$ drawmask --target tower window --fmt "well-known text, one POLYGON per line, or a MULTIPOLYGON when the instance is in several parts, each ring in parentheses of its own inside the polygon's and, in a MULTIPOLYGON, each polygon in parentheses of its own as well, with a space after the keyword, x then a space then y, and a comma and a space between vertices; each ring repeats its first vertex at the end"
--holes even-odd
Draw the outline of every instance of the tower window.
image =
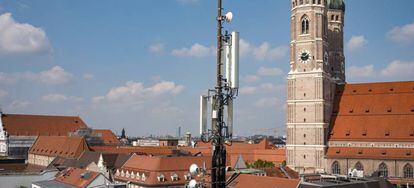
POLYGON ((334 19, 334 15, 332 15, 331 18, 332 22, 334 19))
POLYGON ((306 112, 306 108, 304 108, 304 112, 306 112))
POLYGON ((339 16, 337 15, 336 14, 336 19, 334 20, 338 21, 339 20, 339 16))
POLYGON ((321 0, 318 0, 318 4, 321 4, 321 0))
POLYGON ((302 34, 309 34, 309 20, 307 16, 304 16, 302 19, 302 34))

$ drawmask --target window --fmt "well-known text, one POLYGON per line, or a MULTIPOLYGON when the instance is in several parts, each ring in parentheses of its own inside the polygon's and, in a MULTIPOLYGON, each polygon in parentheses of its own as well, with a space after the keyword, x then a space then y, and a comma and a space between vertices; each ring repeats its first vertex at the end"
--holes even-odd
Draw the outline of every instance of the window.
POLYGON ((334 15, 332 15, 331 18, 332 22, 334 19, 334 15))
POLYGON ((364 169, 363 165, 358 161, 355 165, 355 167, 354 167, 356 170, 363 171, 364 169))
POLYGON ((386 164, 385 163, 381 163, 379 166, 378 173, 379 171, 379 176, 382 177, 388 177, 388 169, 386 164))
POLYGON ((340 174, 341 171, 340 168, 339 162, 335 161, 332 165, 332 173, 335 174, 340 174))
POLYGON ((339 16, 337 15, 336 14, 336 19, 334 20, 338 21, 339 20, 339 16))
POLYGON ((413 178, 414 176, 413 171, 413 167, 409 164, 408 163, 404 166, 403 170, 404 178, 413 178))
POLYGON ((307 16, 304 16, 302 19, 302 34, 309 34, 309 20, 307 16))
POLYGON ((302 5, 303 4, 303 0, 298 1, 301 2, 298 4, 302 5))
POLYGON ((318 4, 321 4, 321 0, 318 0, 318 4))

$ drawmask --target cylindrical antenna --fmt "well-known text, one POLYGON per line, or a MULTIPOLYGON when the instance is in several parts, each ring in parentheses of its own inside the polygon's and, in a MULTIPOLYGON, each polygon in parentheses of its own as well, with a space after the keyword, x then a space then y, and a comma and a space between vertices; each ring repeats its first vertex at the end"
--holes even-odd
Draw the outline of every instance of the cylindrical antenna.
POLYGON ((200 135, 202 135, 207 132, 207 97, 202 95, 201 97, 200 95, 200 135))
POLYGON ((234 89, 240 88, 239 87, 239 33, 235 31, 234 30, 231 34, 231 53, 230 51, 231 56, 230 61, 231 59, 231 79, 230 83, 231 83, 230 87, 234 89))
POLYGON ((226 135, 227 137, 231 139, 233 134, 233 99, 231 98, 228 99, 227 108, 228 113, 227 116, 227 123, 228 135, 226 135))

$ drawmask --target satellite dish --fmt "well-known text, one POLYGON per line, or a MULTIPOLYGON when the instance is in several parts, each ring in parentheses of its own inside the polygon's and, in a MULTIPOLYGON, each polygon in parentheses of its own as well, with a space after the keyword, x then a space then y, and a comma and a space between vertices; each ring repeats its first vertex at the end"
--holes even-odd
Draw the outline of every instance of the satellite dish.
POLYGON ((193 179, 193 180, 190 181, 188 185, 189 188, 196 188, 197 186, 197 181, 193 179))
POLYGON ((193 164, 190 166, 190 170, 189 170, 191 175, 196 176, 194 175, 198 175, 199 171, 199 166, 198 168, 197 164, 193 164))
POLYGON ((227 14, 226 12, 225 19, 226 22, 231 22, 233 18, 233 13, 232 12, 228 12, 227 14))

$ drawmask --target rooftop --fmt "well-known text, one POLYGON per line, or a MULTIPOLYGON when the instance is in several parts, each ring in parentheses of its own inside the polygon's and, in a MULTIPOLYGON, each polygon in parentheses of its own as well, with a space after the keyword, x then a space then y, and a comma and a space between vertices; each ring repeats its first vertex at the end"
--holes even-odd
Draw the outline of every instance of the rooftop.
POLYGON ((54 157, 58 156, 60 157, 75 158, 79 157, 82 153, 84 151, 89 149, 84 138, 82 137, 55 136, 39 136, 33 145, 29 150, 29 154, 43 155, 48 156, 54 156, 54 157))
POLYGON ((1 118, 3 123, 4 128, 10 136, 67 136, 69 132, 73 132, 80 128, 86 128, 87 126, 81 118, 76 116, 61 116, 39 115, 10 114, 3 114, 1 118))
POLYGON ((409 82, 391 82, 375 83, 353 84, 347 84, 337 89, 335 99, 332 122, 332 126, 330 134, 330 141, 350 140, 369 141, 414 141, 414 81, 409 82))

